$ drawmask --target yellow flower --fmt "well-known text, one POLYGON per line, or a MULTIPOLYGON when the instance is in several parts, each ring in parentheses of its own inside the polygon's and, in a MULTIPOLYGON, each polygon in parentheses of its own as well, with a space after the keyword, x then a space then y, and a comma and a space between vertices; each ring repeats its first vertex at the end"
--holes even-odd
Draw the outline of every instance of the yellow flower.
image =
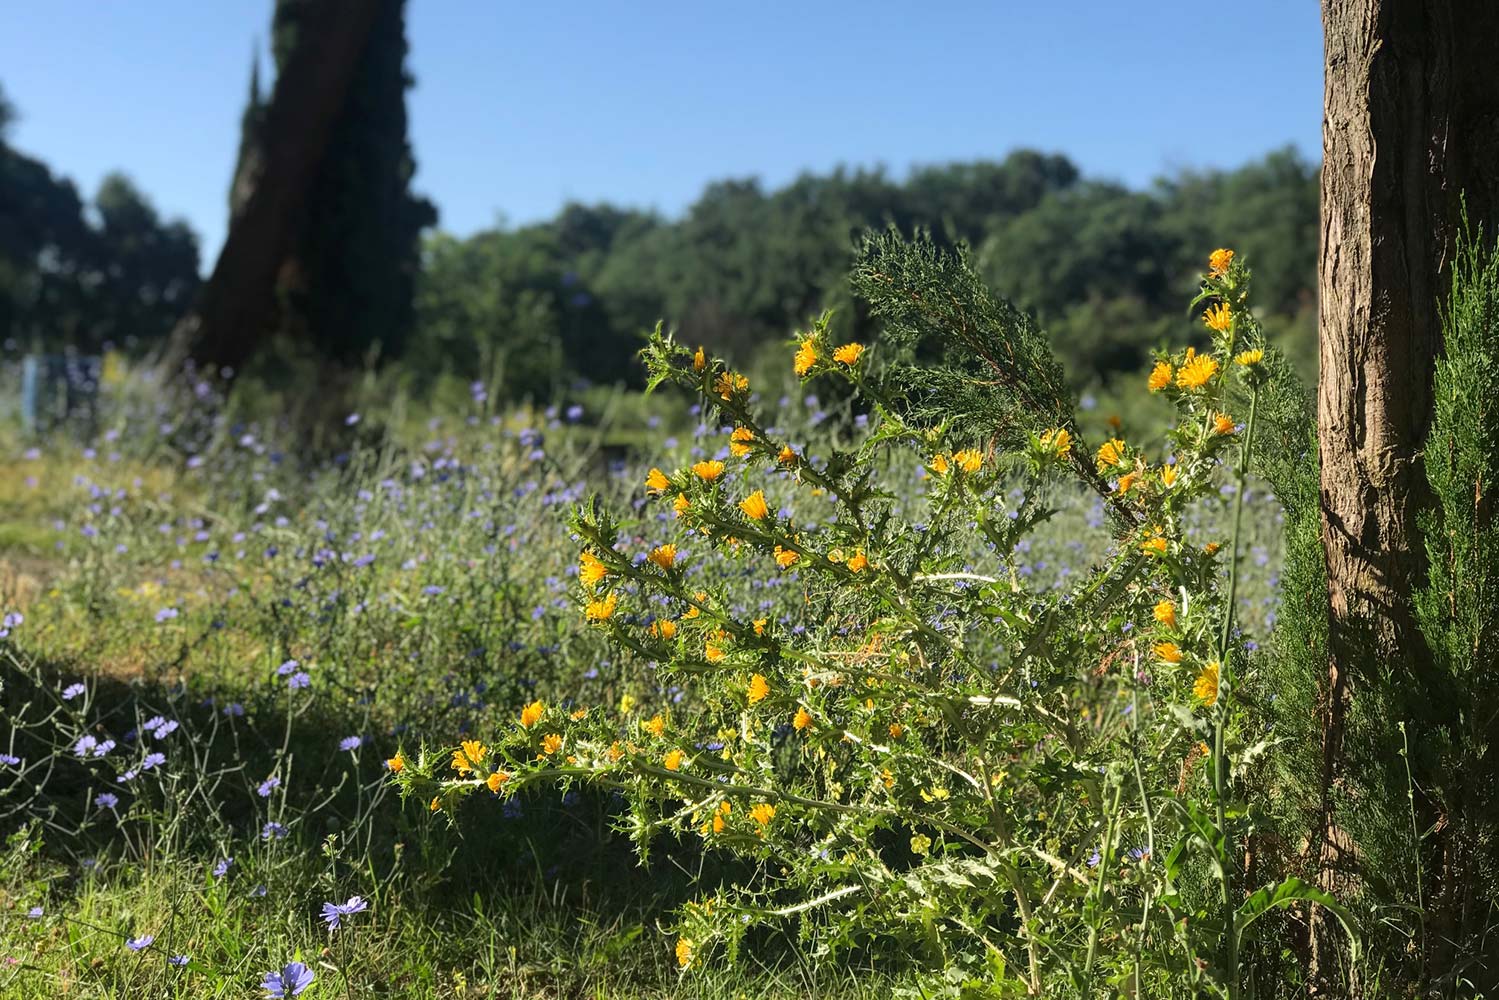
POLYGON ((434 796, 430 803, 430 811, 435 812, 440 811, 441 807, 441 802, 440 797, 434 796))
POLYGON ((775 807, 768 803, 758 803, 750 810, 750 814, 753 819, 763 827, 768 826, 770 822, 774 817, 776 813, 775 807))
POLYGON ((1225 303, 1220 303, 1206 310, 1203 316, 1204 323, 1209 328, 1220 333, 1227 333, 1232 323, 1232 315, 1229 306, 1225 303))
POLYGON ((794 371, 799 376, 805 376, 817 362, 818 358, 815 348, 815 339, 810 337, 802 341, 794 357, 794 371))
POLYGON ((1158 392, 1170 384, 1173 374, 1173 366, 1168 362, 1163 360, 1156 363, 1151 372, 1148 379, 1148 388, 1150 392, 1158 392))
POLYGON ((462 752, 474 765, 481 765, 488 756, 488 749, 480 741, 463 741, 461 744, 462 752))
POLYGON ((545 710, 544 702, 538 700, 529 704, 522 709, 520 716, 520 724, 525 728, 529 728, 541 719, 545 710))
POLYGON ((1220 277, 1226 274, 1235 255, 1233 250, 1221 248, 1213 251, 1209 257, 1210 276, 1220 277))
POLYGON ((1194 348, 1189 348, 1184 362, 1176 377, 1177 385, 1185 389, 1194 389, 1202 387, 1218 373, 1218 362, 1210 355, 1197 355, 1194 348))
POLYGON ((642 724, 645 729, 655 737, 660 737, 664 734, 665 726, 664 718, 658 713, 642 724))
POLYGON ((859 549, 854 556, 848 559, 846 564, 848 569, 855 573, 861 572, 868 567, 869 561, 863 552, 859 549))
POLYGON ((1227 414, 1219 413, 1214 416, 1213 421, 1213 430, 1216 435, 1229 435, 1234 433, 1235 427, 1234 421, 1227 414))
POLYGON ((557 753, 562 748, 563 742, 563 738, 558 734, 554 733, 550 733, 543 736, 541 742, 541 746, 544 753, 549 755, 557 753))
POLYGON ((690 502, 684 493, 680 493, 673 503, 673 508, 675 516, 681 518, 690 507, 690 502))
POLYGON ((1182 652, 1176 644, 1171 642, 1163 642, 1153 645, 1153 652, 1163 662, 1171 664, 1179 664, 1182 660, 1182 652))
POLYGON ((673 566, 677 554, 676 547, 673 543, 667 543, 653 549, 647 556, 648 560, 664 570, 670 570, 673 566))
POLYGON ((790 445, 785 445, 778 454, 778 463, 789 465, 796 463, 797 455, 790 445))
POLYGON ((723 372, 717 379, 714 386, 715 390, 723 400, 730 400, 735 393, 747 391, 749 383, 747 377, 731 372, 723 372))
POLYGON ((605 599, 590 601, 585 608, 585 619, 591 621, 603 621, 611 618, 617 608, 618 598, 616 593, 610 592, 605 599))
POLYGON ((939 475, 946 475, 949 470, 949 464, 944 454, 938 453, 931 458, 930 468, 939 475))
POLYGON ((891 723, 888 728, 888 732, 891 738, 897 740, 902 738, 906 728, 902 724, 898 723, 891 723))
POLYGON ((631 695, 627 693, 620 698, 619 710, 621 714, 629 714, 632 710, 636 703, 636 699, 631 695))
POLYGON ((1178 477, 1178 469, 1176 465, 1167 465, 1162 467, 1161 472, 1161 478, 1164 485, 1168 487, 1173 486, 1178 477))
POLYGON ((768 618, 761 618, 753 620, 753 630, 757 636, 761 636, 764 634, 765 628, 768 622, 768 618))
POLYGON ((652 634, 666 640, 671 640, 675 636, 678 627, 676 623, 668 619, 660 619, 652 624, 651 629, 652 634))
POLYGON ((927 854, 931 846, 931 839, 927 835, 921 834, 917 834, 910 839, 910 847, 913 853, 919 855, 923 855, 927 854))
POLYGON ((685 753, 679 749, 674 749, 667 753, 663 761, 664 767, 670 771, 675 771, 679 770, 685 758, 685 753))
POLYGON ((689 940, 685 938, 680 938, 675 947, 675 953, 677 961, 680 967, 684 969, 690 965, 693 959, 693 943, 689 940))
POLYGON ((706 359, 704 349, 701 345, 695 352, 693 363, 694 370, 700 372, 706 367, 706 359))
POLYGON ((727 826, 722 815, 715 814, 712 821, 711 827, 714 833, 722 833, 727 826))
POLYGON ((799 707, 793 719, 793 727, 797 730, 804 730, 810 728, 813 723, 813 716, 803 707, 799 707))
POLYGON ((608 759, 612 762, 618 762, 623 756, 625 751, 622 746, 618 741, 613 741, 607 752, 608 759))
POLYGON ((1100 446, 1096 455, 1096 464, 1101 471, 1111 469, 1123 464, 1126 444, 1120 439, 1112 438, 1100 446))
POLYGON ((725 467, 723 462, 715 460, 705 460, 692 465, 692 472, 701 479, 710 482, 719 478, 722 474, 725 467))
POLYGON ((579 708, 570 713, 569 718, 573 721, 580 721, 586 718, 589 713, 589 709, 585 708, 579 708))
POLYGON ((1220 667, 1218 662, 1210 661, 1203 668, 1195 680, 1192 693, 1207 706, 1215 705, 1219 694, 1219 679, 1220 667))
POLYGON ((1215 555, 1221 547, 1220 543, 1212 542, 1204 545, 1203 552, 1210 556, 1215 555))
POLYGON ((497 793, 502 785, 509 779, 508 773, 501 771, 497 771, 490 774, 486 780, 486 785, 491 792, 497 793))
POLYGON ((1175 628, 1176 622, 1176 610, 1173 602, 1169 600, 1162 600, 1153 607, 1153 617, 1160 623, 1168 628, 1175 628))
POLYGON ((1069 456, 1072 443, 1070 433, 1064 428, 1054 428, 1044 432, 1039 439, 1042 446, 1049 453, 1059 458, 1065 458, 1069 456))
POLYGON ((749 703, 754 704, 766 698, 770 693, 770 687, 766 678, 761 674, 757 673, 751 676, 747 691, 747 698, 749 703))
POLYGON ((978 471, 982 464, 982 454, 972 449, 965 449, 954 453, 953 459, 962 471, 970 474, 978 471))
POLYGON ((1132 471, 1120 477, 1117 484, 1117 493, 1122 496, 1127 493, 1129 490, 1139 478, 1139 473, 1136 471, 1132 471))
POLYGON ((450 765, 451 768, 461 773, 468 773, 474 770, 462 750, 453 750, 450 765))
POLYGON ((645 482, 649 490, 654 493, 660 493, 666 491, 670 485, 669 481, 665 474, 658 467, 653 467, 648 474, 645 482))
POLYGON ((840 363, 851 366, 855 365, 865 349, 863 345, 858 343, 848 343, 834 350, 834 360, 840 363))
POLYGON ((1166 539, 1159 534, 1148 539, 1141 544, 1141 550, 1143 554, 1149 555, 1164 556, 1168 548, 1168 543, 1166 539))
POLYGON ((604 578, 608 573, 607 567, 591 553, 585 551, 580 554, 580 561, 578 573, 580 580, 585 586, 592 587, 604 578))
POLYGON ((394 757, 387 760, 386 764, 389 770, 394 773, 399 773, 405 768, 406 764, 403 754, 398 752, 394 757))
POLYGON ((798 553, 792 550, 782 548, 778 544, 774 549, 774 554, 775 560, 781 568, 788 568, 798 561, 800 557, 798 553))
POLYGON ((768 506, 762 490, 757 490, 740 502, 738 506, 750 519, 757 520, 765 518, 768 514, 768 506))
POLYGON ((1259 364, 1263 361, 1264 351, 1261 349, 1254 349, 1244 351, 1237 355, 1234 360, 1238 364, 1245 367, 1251 367, 1259 364))
POLYGON ((710 662, 719 662, 727 655, 716 639, 709 639, 705 641, 704 650, 704 656, 710 662))
POLYGON ((730 439, 730 451, 735 456, 742 457, 750 451, 749 443, 754 440, 752 431, 743 427, 738 427, 732 433, 730 439))

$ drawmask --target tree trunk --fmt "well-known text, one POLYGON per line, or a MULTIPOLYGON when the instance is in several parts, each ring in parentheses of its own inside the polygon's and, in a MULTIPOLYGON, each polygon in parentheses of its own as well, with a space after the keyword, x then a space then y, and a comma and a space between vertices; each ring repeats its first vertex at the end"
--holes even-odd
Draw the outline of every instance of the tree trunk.
POLYGON ((327 146, 330 131, 341 110, 380 5, 372 0, 323 0, 277 79, 264 122, 261 162, 242 212, 235 217, 210 279, 194 307, 173 332, 166 363, 173 368, 188 356, 206 364, 236 366, 244 362, 269 330, 274 320, 276 279, 307 206, 307 198, 327 146))
MULTIPOLYGON (((1323 539, 1330 595, 1329 663, 1322 708, 1323 754, 1321 821, 1313 846, 1323 887, 1342 892, 1358 884, 1358 846, 1348 829, 1361 798, 1346 755, 1350 714, 1369 688, 1393 681, 1410 691, 1409 704, 1440 714, 1445 706, 1421 696, 1422 645, 1414 624, 1412 594, 1424 579, 1424 554, 1414 519, 1427 491, 1419 456, 1429 422, 1432 369, 1441 347, 1439 315, 1464 194, 1472 222, 1494 220, 1499 191, 1499 65, 1490 49, 1499 36, 1499 4, 1492 0, 1322 0, 1325 47, 1318 405, 1323 539)), ((1314 915, 1311 949, 1313 991, 1337 992, 1326 922, 1314 915)), ((1388 718, 1388 731, 1394 737, 1397 718, 1388 718)))

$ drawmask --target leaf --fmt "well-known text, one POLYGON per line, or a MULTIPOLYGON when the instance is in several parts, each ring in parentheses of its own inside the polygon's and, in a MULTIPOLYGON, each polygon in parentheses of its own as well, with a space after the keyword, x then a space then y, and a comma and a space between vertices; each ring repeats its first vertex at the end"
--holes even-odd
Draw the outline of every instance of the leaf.
POLYGON ((1290 877, 1272 887, 1264 887, 1251 894, 1234 913, 1234 935, 1241 940, 1245 931, 1255 920, 1274 909, 1283 908, 1297 901, 1311 902, 1323 907, 1336 916, 1348 933, 1353 960, 1357 960, 1361 945, 1361 934, 1350 912, 1329 894, 1295 877, 1290 877))

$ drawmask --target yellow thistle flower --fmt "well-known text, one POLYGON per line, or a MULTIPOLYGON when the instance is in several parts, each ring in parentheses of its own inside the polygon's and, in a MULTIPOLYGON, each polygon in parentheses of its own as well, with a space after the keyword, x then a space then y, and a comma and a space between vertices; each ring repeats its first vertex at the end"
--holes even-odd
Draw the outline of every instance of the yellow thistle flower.
POLYGON ((789 445, 785 445, 778 454, 777 461, 782 464, 790 465, 795 463, 798 457, 796 453, 789 445))
POLYGON ((1219 695, 1220 665, 1215 661, 1210 661, 1203 668, 1195 680, 1193 688, 1194 696, 1208 706, 1215 705, 1219 695))
POLYGON ((1112 438, 1101 445, 1096 454, 1096 464, 1100 471, 1111 469, 1123 465, 1125 456, 1125 442, 1117 438, 1112 438))
POLYGON ((767 618, 761 618, 753 620, 753 630, 757 636, 763 636, 768 620, 767 618))
POLYGON ((585 608, 585 618, 589 621, 602 621, 610 619, 615 612, 618 602, 618 595, 611 591, 604 599, 590 601, 585 608))
POLYGON ((1045 431, 1039 438, 1040 443, 1047 452, 1059 458, 1065 458, 1069 456, 1072 443, 1071 434, 1064 428, 1056 428, 1045 431))
POLYGON ((793 719, 793 728, 799 731, 809 729, 813 723, 813 716, 803 707, 799 707, 793 719))
POLYGON ((1203 549, 1204 553, 1210 556, 1214 555, 1221 549, 1221 544, 1216 542, 1211 542, 1204 545, 1203 549))
POLYGON ((710 662, 718 662, 725 658, 726 654, 725 650, 718 643, 716 639, 709 639, 705 641, 704 650, 704 657, 710 662))
POLYGON ((945 455, 939 453, 933 456, 929 464, 931 469, 939 475, 945 476, 949 471, 949 465, 945 455))
POLYGON ((1215 277, 1220 277, 1226 274, 1235 255, 1234 250, 1221 248, 1213 251, 1209 257, 1210 276, 1215 277))
POLYGON ((714 389, 723 400, 729 401, 735 393, 747 391, 749 384, 747 377, 731 372, 725 372, 720 374, 714 385, 714 389))
POLYGON ((665 640, 671 640, 676 634, 678 627, 674 621, 667 619, 660 619, 652 624, 651 629, 651 634, 665 640))
POLYGON ((450 765, 452 769, 461 773, 470 773, 473 769, 472 765, 468 760, 462 750, 453 750, 450 765))
POLYGON ((794 371, 800 377, 806 375, 816 363, 818 358, 815 348, 815 339, 810 337, 802 341, 794 357, 794 371))
POLYGON ((1178 386, 1184 389, 1197 389, 1207 384, 1218 373, 1218 362, 1210 355, 1197 355, 1194 348, 1189 348, 1184 362, 1177 375, 1176 381, 1178 386))
POLYGON ((434 796, 430 803, 429 807, 430 811, 435 812, 440 811, 441 807, 441 802, 440 797, 434 796))
POLYGON ((717 834, 721 834, 727 826, 722 815, 715 814, 712 820, 711 827, 713 832, 717 834))
POLYGON ((389 770, 393 773, 399 773, 405 768, 406 764, 403 754, 398 752, 395 756, 389 759, 385 762, 389 770))
POLYGON ((589 552, 585 551, 580 554, 580 560, 578 574, 579 578, 583 585, 591 588, 608 575, 608 569, 604 564, 589 552))
POLYGON ((1171 382, 1173 374, 1173 366, 1168 362, 1163 360, 1157 362, 1150 373, 1147 384, 1149 392, 1157 392, 1167 387, 1171 382))
POLYGON ((1143 554, 1150 555, 1163 556, 1167 553, 1168 547, 1168 542, 1164 537, 1157 535, 1148 539, 1141 544, 1141 550, 1143 554))
POLYGON ((703 371, 706 366, 706 358, 704 349, 701 345, 694 354, 693 365, 694 370, 699 372, 703 371))
POLYGON ((719 478, 722 474, 725 467, 723 462, 716 460, 705 460, 692 465, 692 472, 701 479, 710 482, 719 478))
POLYGON ((670 771, 675 771, 679 770, 685 758, 685 753, 680 749, 673 749, 665 755, 663 762, 664 767, 670 771))
POLYGON ((768 803, 758 803, 750 810, 750 814, 753 819, 763 827, 768 826, 776 813, 776 808, 772 805, 768 803))
POLYGON ((461 746, 463 754, 474 764, 481 765, 488 756, 488 748, 478 741, 462 741, 461 746))
POLYGON ((853 557, 849 558, 846 564, 848 569, 855 573, 863 572, 869 565, 869 560, 861 550, 858 550, 853 557))
POLYGON ((750 450, 749 442, 754 441, 753 432, 747 428, 737 427, 730 435, 730 452, 737 457, 741 457, 747 454, 750 450))
POLYGON ((1153 652, 1161 661, 1171 664, 1179 664, 1182 660, 1183 655, 1179 647, 1174 642, 1162 642, 1153 645, 1153 652))
POLYGON ((672 570, 677 555, 676 546, 672 543, 667 543, 654 548, 647 556, 649 561, 664 570, 672 570))
POLYGON ((851 366, 855 365, 866 348, 860 343, 850 343, 841 346, 834 351, 834 361, 851 366))
POLYGON ((1117 491, 1120 496, 1125 495, 1129 490, 1139 479, 1139 473, 1136 471, 1132 471, 1120 477, 1117 484, 1117 491))
POLYGON ((561 750, 563 743, 563 739, 560 734, 550 733, 543 736, 541 740, 542 751, 548 755, 554 754, 561 750))
POLYGON ((1162 467, 1161 472, 1161 479, 1164 485, 1168 487, 1173 486, 1178 477, 1178 469, 1176 465, 1167 465, 1162 467))
POLYGON ((529 728, 541 719, 545 710, 544 702, 538 700, 526 705, 522 710, 520 716, 520 724, 525 728, 529 728))
POLYGON ((1214 416, 1213 421, 1213 429, 1214 433, 1221 436, 1234 434, 1235 428, 1235 423, 1227 414, 1219 413, 1214 416))
POLYGON ((683 516, 690 508, 691 504, 685 494, 679 493, 673 504, 674 515, 679 518, 683 516))
POLYGON ((970 474, 978 471, 982 464, 982 454, 974 449, 964 449, 953 454, 953 460, 962 471, 970 474))
POLYGON ((676 944, 675 949, 676 959, 680 968, 687 968, 692 962, 694 953, 693 944, 689 939, 684 938, 680 938, 676 944))
POLYGON ((1225 303, 1220 303, 1207 309, 1203 315, 1204 323, 1208 328, 1220 333, 1228 332, 1232 323, 1232 315, 1230 307, 1225 303))
POLYGON ((891 739, 897 740, 902 738, 906 728, 901 724, 897 722, 889 724, 888 732, 891 739))
POLYGON ((509 780, 509 774, 502 771, 497 771, 490 774, 486 780, 486 785, 491 792, 497 793, 502 785, 509 780))
POLYGON ((1234 360, 1238 365, 1246 367, 1252 367, 1259 364, 1263 361, 1264 353, 1263 349, 1254 349, 1244 351, 1237 355, 1234 360))
POLYGON ((778 544, 774 549, 774 555, 776 563, 782 568, 788 568, 797 562, 800 557, 799 553, 792 550, 782 548, 778 544))
POLYGON ((1163 599, 1154 606, 1152 614, 1156 621, 1169 628, 1175 628, 1176 622, 1176 611, 1173 601, 1163 599))
POLYGON ((659 738, 664 734, 665 726, 664 718, 658 713, 641 725, 652 735, 659 738))
POLYGON ((661 493, 667 490, 670 486, 669 480, 663 472, 658 467, 653 467, 648 474, 645 482, 649 490, 654 493, 661 493))
POLYGON ((768 506, 762 490, 758 490, 739 502, 738 506, 751 520, 761 520, 768 515, 768 506))
POLYGON ((570 713, 569 718, 573 721, 580 721, 586 718, 589 713, 589 709, 585 708, 579 708, 570 713))
POLYGON ((613 741, 606 754, 610 762, 617 762, 624 756, 624 750, 619 741, 613 741))
POLYGON ((747 699, 750 704, 758 703, 770 694, 770 687, 766 678, 761 674, 757 673, 751 676, 747 691, 747 699))

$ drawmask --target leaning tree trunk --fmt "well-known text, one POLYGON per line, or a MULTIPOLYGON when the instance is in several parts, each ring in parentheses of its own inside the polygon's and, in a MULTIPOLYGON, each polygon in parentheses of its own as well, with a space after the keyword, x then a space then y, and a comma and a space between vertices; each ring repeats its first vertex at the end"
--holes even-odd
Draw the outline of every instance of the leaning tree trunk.
MULTIPOLYGON (((1398 722, 1437 722, 1446 707, 1422 690, 1422 645, 1414 624, 1412 594, 1424 579, 1424 554, 1414 519, 1427 490, 1419 456, 1429 421, 1433 364, 1441 348, 1439 311, 1463 195, 1474 223, 1495 219, 1499 188, 1499 62, 1490 49, 1499 36, 1499 3, 1494 0, 1322 0, 1325 48, 1318 402, 1323 537, 1330 595, 1329 663, 1322 705, 1323 755, 1321 819, 1313 844, 1323 887, 1343 891, 1360 884, 1356 812, 1374 805, 1367 798, 1379 783, 1349 767, 1349 735, 1360 710, 1392 704, 1435 717, 1383 719, 1392 736, 1398 722), (1383 696, 1392 683, 1403 692, 1392 700, 1383 696)), ((1311 951, 1313 979, 1325 990, 1335 989, 1326 923, 1314 915, 1311 951)))
POLYGON ((172 368, 188 356, 207 364, 237 366, 250 356, 274 323, 276 278, 293 240, 333 126, 342 109, 362 53, 381 5, 369 0, 323 0, 278 76, 265 117, 257 172, 241 212, 235 216, 212 275, 194 307, 173 332, 166 362, 172 368))

